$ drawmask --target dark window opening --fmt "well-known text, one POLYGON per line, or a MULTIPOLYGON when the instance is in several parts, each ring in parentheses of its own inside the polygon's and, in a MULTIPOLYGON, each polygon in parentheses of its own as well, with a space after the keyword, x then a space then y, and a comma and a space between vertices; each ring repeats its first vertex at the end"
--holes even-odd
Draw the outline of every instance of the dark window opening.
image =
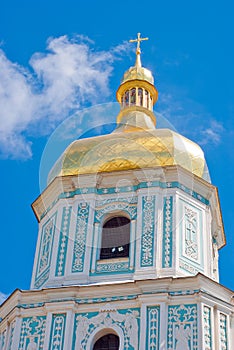
POLYGON ((130 90, 130 103, 131 105, 135 105, 136 103, 136 89, 134 88, 130 90))
POLYGON ((102 242, 100 255, 100 259, 108 259, 124 257, 129 257, 130 228, 130 220, 123 216, 119 216, 110 219, 103 225, 102 234, 102 242))
POLYGON ((143 92, 142 88, 139 88, 138 91, 138 97, 139 105, 142 106, 143 104, 143 92))
POLYGON ((117 335, 113 334, 107 334, 96 341, 94 345, 93 350, 118 350, 119 348, 119 338, 117 335))

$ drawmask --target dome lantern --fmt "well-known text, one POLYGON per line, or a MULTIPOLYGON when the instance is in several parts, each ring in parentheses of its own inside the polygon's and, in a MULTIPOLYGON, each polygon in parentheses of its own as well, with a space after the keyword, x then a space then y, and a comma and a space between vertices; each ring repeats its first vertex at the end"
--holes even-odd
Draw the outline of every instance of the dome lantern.
POLYGON ((150 129, 155 127, 156 123, 156 119, 153 110, 153 106, 156 102, 158 98, 158 92, 154 85, 154 79, 151 71, 143 67, 141 63, 141 52, 140 45, 141 41, 149 40, 146 38, 141 38, 139 32, 137 35, 137 39, 130 40, 131 43, 137 43, 135 65, 127 70, 117 91, 117 99, 121 106, 121 110, 117 118, 117 124, 130 124, 138 129, 150 129), (136 119, 134 123, 129 123, 129 119, 133 120, 136 119), (132 118, 134 114, 136 118, 132 118), (148 120, 150 116, 151 121, 148 120))

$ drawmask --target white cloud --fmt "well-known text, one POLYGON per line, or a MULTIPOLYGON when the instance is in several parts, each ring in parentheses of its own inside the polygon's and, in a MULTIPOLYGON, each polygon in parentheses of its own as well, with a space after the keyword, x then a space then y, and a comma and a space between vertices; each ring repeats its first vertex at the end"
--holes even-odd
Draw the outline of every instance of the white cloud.
POLYGON ((66 118, 71 111, 88 103, 100 101, 102 97, 109 95, 109 80, 112 70, 113 61, 129 47, 124 43, 108 51, 93 51, 91 40, 80 36, 70 40, 66 35, 53 39, 49 39, 46 53, 36 53, 30 58, 31 71, 27 70, 19 65, 8 60, 4 52, 0 49, 0 153, 1 157, 20 158, 28 158, 32 156, 31 145, 29 139, 31 135, 39 135, 48 134, 58 123, 66 118))
POLYGON ((216 145, 220 143, 224 130, 224 129, 223 125, 215 120, 211 120, 210 122, 210 126, 202 131, 202 140, 201 138, 200 143, 201 145, 205 145, 211 143, 212 143, 216 145))
POLYGON ((204 107, 195 101, 186 97, 185 93, 177 94, 176 90, 174 95, 162 93, 160 95, 160 99, 158 108, 159 114, 165 118, 163 127, 169 127, 173 129, 198 143, 202 146, 209 145, 218 145, 222 140, 222 136, 225 130, 223 125, 214 118, 210 113, 206 111, 204 107), (166 118, 169 121, 167 126, 165 122, 166 118))
POLYGON ((4 294, 5 293, 0 292, 0 305, 7 299, 8 295, 4 294))

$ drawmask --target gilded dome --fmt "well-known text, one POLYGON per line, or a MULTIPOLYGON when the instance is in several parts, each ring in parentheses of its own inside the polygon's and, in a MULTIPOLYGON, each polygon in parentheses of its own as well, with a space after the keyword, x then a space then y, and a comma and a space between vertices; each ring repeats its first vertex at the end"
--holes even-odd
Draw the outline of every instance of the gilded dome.
POLYGON ((157 91, 154 85, 154 81, 152 73, 141 65, 140 54, 140 42, 148 38, 140 38, 140 33, 138 33, 138 38, 130 42, 137 42, 136 59, 135 66, 130 68, 125 72, 123 80, 117 91, 117 99, 120 104, 121 109, 117 119, 118 126, 112 134, 90 138, 77 140, 72 143, 65 151, 56 163, 50 172, 48 178, 49 184, 56 176, 62 176, 87 174, 91 174, 103 172, 109 172, 147 168, 173 166, 177 165, 204 179, 209 181, 209 177, 203 152, 197 144, 177 133, 168 129, 155 129, 156 120, 153 110, 153 106, 156 102, 158 97, 157 91))
POLYGON ((155 129, 153 130, 145 130, 134 132, 117 132, 107 135, 84 139, 76 140, 68 147, 49 173, 48 182, 50 183, 56 176, 62 176, 86 174, 90 174, 102 172, 109 172, 125 170, 131 170, 143 168, 162 167, 174 165, 179 165, 194 174, 208 181, 206 164, 203 152, 197 144, 177 133, 168 129, 155 129))
POLYGON ((132 67, 131 67, 125 72, 121 83, 123 84, 124 83, 128 81, 135 80, 141 80, 146 81, 153 85, 154 83, 154 79, 152 74, 151 71, 143 67, 138 66, 134 66, 132 67))

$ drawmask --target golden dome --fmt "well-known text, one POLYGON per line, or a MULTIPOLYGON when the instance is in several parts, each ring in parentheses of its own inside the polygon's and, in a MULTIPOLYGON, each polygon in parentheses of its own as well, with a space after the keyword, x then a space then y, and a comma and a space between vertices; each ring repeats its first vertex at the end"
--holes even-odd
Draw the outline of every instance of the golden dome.
POLYGON ((88 174, 126 170, 131 170, 143 168, 162 167, 173 165, 179 165, 194 174, 207 180, 206 175, 206 165, 203 152, 199 146, 195 143, 175 132, 168 129, 157 129, 153 130, 148 130, 133 132, 117 132, 107 135, 79 140, 75 141, 68 147, 52 169, 49 175, 48 182, 51 182, 55 177, 73 175, 88 174))
POLYGON ((151 71, 143 67, 133 66, 134 67, 130 67, 124 74, 124 76, 122 80, 122 83, 124 83, 131 80, 141 80, 146 81, 153 85, 154 83, 154 79, 152 74, 151 71))
POLYGON ((153 82, 153 77, 151 72, 147 69, 141 66, 140 55, 140 42, 148 38, 140 38, 140 33, 138 33, 138 38, 131 42, 137 42, 136 59, 136 65, 132 67, 124 74, 124 78, 117 91, 117 99, 121 107, 117 120, 118 125, 115 131, 111 134, 92 138, 82 139, 75 141, 68 147, 49 173, 48 180, 49 184, 56 176, 61 176, 89 174, 146 168, 172 166, 177 165, 204 179, 208 180, 206 164, 203 152, 199 146, 195 143, 175 132, 168 129, 155 129, 156 120, 153 110, 153 105, 157 100, 158 94, 153 82))

